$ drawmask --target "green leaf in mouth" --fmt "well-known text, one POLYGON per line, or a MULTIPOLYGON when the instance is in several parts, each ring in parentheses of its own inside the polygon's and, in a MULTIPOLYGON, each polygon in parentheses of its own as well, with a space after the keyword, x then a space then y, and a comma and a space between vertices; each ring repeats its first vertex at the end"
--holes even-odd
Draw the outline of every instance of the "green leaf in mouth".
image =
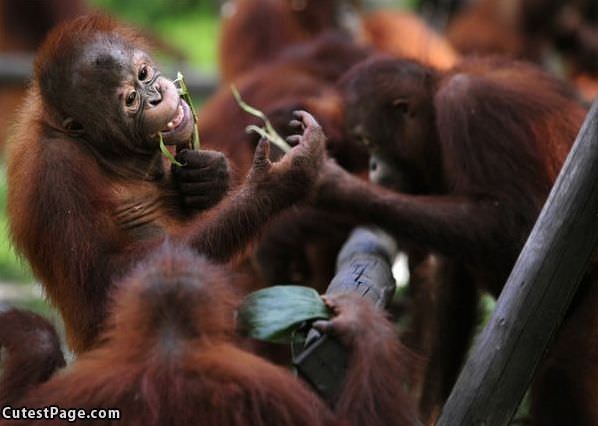
POLYGON ((160 140, 160 149, 162 153, 171 163, 181 167, 183 166, 183 164, 177 161, 172 154, 165 145, 162 134, 159 131, 158 135, 160 140))
POLYGON ((198 130, 198 116, 194 106, 187 86, 185 82, 183 74, 181 72, 177 72, 177 78, 172 82, 179 85, 178 93, 187 104, 190 108, 193 117, 194 123, 194 127, 192 143, 192 149, 197 151, 200 147, 200 142, 198 130))

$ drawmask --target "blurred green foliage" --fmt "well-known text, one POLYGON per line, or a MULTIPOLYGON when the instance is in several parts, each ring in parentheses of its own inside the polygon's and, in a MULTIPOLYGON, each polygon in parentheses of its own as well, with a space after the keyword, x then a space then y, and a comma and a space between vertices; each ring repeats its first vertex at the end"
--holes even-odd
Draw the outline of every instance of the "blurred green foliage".
POLYGON ((16 281, 21 282, 29 282, 33 279, 31 273, 25 262, 18 258, 11 246, 8 236, 8 220, 6 214, 7 193, 6 172, 4 166, 0 166, 0 280, 16 281))
MULTIPOLYGON (((88 0, 91 5, 114 15, 125 21, 146 29, 166 42, 184 52, 188 61, 192 64, 205 71, 217 72, 217 44, 220 22, 218 18, 220 6, 225 1, 211 0, 88 0)), ((372 0, 364 3, 368 6, 408 8, 413 9, 419 5, 420 0, 372 0)))
POLYGON ((149 26, 167 16, 181 16, 186 14, 190 11, 216 11, 218 6, 217 2, 201 0, 90 0, 91 4, 100 8, 109 10, 133 22, 144 24, 149 26))
POLYGON ((216 72, 217 40, 219 29, 219 1, 195 0, 90 0, 90 5, 114 15, 122 20, 141 27, 162 41, 178 49, 185 54, 187 60, 193 65, 203 70, 216 72))

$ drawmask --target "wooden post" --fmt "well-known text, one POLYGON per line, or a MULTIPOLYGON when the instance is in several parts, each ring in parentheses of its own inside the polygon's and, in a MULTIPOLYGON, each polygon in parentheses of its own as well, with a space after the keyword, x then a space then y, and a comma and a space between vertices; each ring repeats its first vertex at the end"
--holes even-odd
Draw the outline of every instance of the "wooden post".
POLYGON ((476 425, 495 426, 508 424, 530 384, 536 369, 552 338, 558 330, 572 298, 585 272, 598 237, 598 101, 596 101, 587 116, 582 128, 532 231, 498 300, 496 309, 489 323, 477 339, 437 423, 442 426, 476 425))
MULTIPOLYGON (((382 231, 361 227, 357 227, 350 235, 337 257, 336 273, 326 291, 326 295, 351 293, 371 301, 377 308, 384 309, 392 299, 396 286, 392 273, 392 261, 398 252, 395 241, 382 231)), ((341 392, 346 373, 349 355, 345 347, 333 337, 320 333, 312 328, 307 335, 304 349, 293 357, 293 363, 299 376, 311 385, 331 406, 335 404, 341 392)))

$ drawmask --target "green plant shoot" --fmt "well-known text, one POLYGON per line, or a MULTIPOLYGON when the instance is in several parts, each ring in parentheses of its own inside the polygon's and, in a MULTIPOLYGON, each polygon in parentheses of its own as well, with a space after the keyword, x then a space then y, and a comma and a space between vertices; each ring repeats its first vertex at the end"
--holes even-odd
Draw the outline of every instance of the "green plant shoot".
POLYGON ((247 133, 252 131, 258 133, 261 137, 266 139, 275 145, 285 153, 289 152, 292 148, 276 131, 267 117, 263 112, 247 104, 241 97, 237 89, 234 85, 231 85, 231 90, 234 97, 239 106, 246 112, 260 119, 264 122, 264 127, 261 128, 252 124, 246 128, 247 133))
POLYGON ((158 136, 159 134, 160 144, 160 149, 162 153, 171 163, 176 165, 180 167, 184 166, 183 165, 175 159, 171 152, 168 149, 164 143, 162 134, 159 131, 158 136))
POLYGON ((189 106, 191 110, 193 117, 194 123, 194 127, 192 143, 192 149, 196 150, 200 148, 200 142, 198 130, 198 116, 194 106, 187 86, 185 82, 183 74, 181 72, 177 72, 177 78, 172 82, 179 85, 178 93, 189 106))

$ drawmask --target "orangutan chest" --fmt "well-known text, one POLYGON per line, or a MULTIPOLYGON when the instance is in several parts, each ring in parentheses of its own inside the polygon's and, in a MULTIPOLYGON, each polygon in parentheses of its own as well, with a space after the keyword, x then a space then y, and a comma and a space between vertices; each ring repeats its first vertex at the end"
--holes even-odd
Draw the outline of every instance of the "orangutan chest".
POLYGON ((173 207, 165 190, 155 185, 147 183, 137 185, 115 186, 114 192, 117 203, 112 212, 112 219, 118 227, 135 239, 144 239, 166 234, 178 222, 172 213, 173 207))

